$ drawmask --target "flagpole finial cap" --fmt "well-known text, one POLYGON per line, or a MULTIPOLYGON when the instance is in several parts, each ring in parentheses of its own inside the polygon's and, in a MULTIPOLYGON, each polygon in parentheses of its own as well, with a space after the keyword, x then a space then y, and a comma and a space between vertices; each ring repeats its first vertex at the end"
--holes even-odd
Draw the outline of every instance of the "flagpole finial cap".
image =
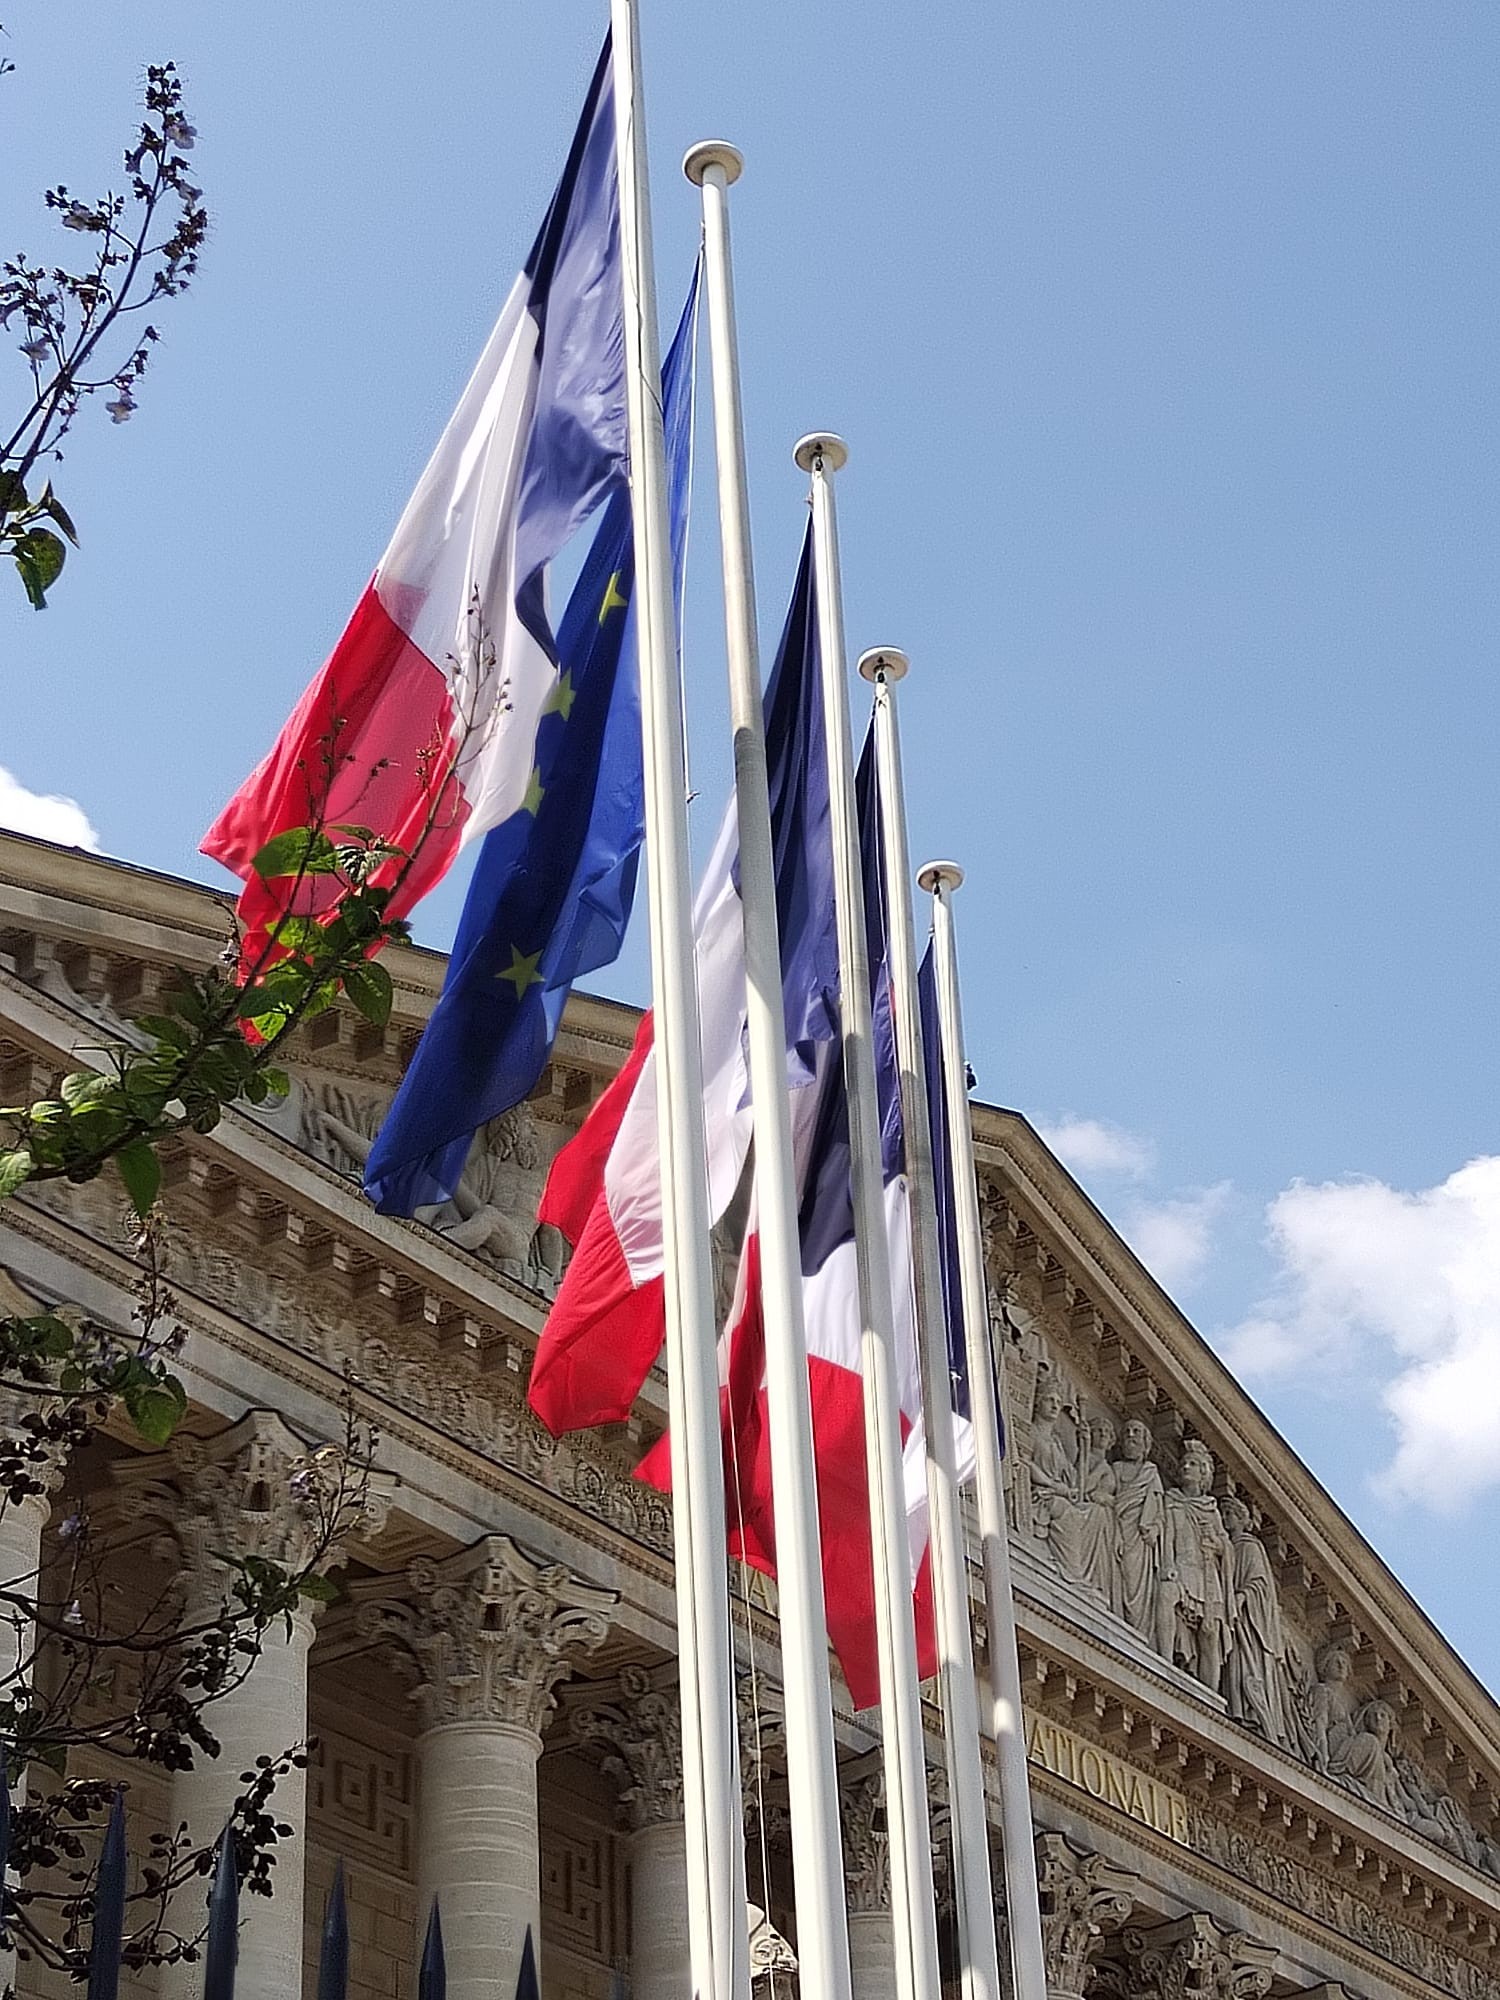
POLYGON ((717 166, 723 171, 725 185, 733 185, 740 177, 743 170, 743 154, 727 141, 712 139, 696 143, 686 154, 683 161, 684 175, 695 185, 702 186, 711 168, 717 166))
POLYGON ((935 894, 944 889, 951 891, 960 887, 964 879, 964 870, 953 860, 939 859, 923 864, 917 875, 918 886, 927 892, 935 894))
POLYGON ((861 655, 857 663, 860 676, 874 684, 887 683, 894 684, 905 678, 910 668, 909 657, 899 649, 886 647, 868 650, 861 655))
POLYGON ((801 437, 794 449, 794 462, 805 472, 811 473, 820 463, 825 470, 840 471, 848 461, 848 448, 843 439, 832 432, 814 432, 801 437))

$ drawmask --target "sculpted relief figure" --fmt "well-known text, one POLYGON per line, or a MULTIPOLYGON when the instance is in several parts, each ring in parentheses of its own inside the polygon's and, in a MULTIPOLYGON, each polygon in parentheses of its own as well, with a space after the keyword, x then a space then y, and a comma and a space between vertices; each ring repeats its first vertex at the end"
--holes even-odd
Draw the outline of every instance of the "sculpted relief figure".
POLYGON ((1352 1733, 1359 1700, 1351 1685, 1352 1659, 1346 1647, 1336 1642, 1322 1647, 1315 1659, 1317 1678, 1303 1690, 1299 1704, 1303 1753, 1316 1769, 1327 1775, 1352 1733))
POLYGON ((1287 1645, 1278 1595, 1265 1547, 1253 1530, 1249 1508, 1233 1496, 1222 1503, 1220 1512, 1231 1542, 1231 1640, 1225 1688, 1230 1714, 1275 1742, 1287 1743, 1289 1735, 1284 1695, 1287 1669, 1287 1645))
POLYGON ((1396 1775, 1405 1807, 1403 1815, 1411 1827, 1470 1865, 1500 1879, 1500 1844, 1475 1831, 1452 1798, 1435 1786, 1408 1755, 1399 1752, 1394 1759, 1396 1775))
POLYGON ((1230 1544, 1218 1506, 1210 1491, 1214 1470, 1212 1457, 1201 1443, 1193 1439, 1183 1449, 1178 1485, 1168 1491, 1156 1601, 1156 1641, 1158 1652, 1182 1664, 1215 1693, 1220 1689, 1231 1629, 1230 1544))
MULTIPOLYGON (((562 1240, 556 1231, 533 1222, 542 1149, 535 1125, 523 1106, 492 1119, 477 1135, 452 1201, 418 1207, 416 1217, 457 1245, 492 1262, 511 1275, 529 1279, 539 1274, 555 1280, 562 1268, 562 1240)), ((379 1101, 330 1083, 322 1087, 320 1102, 309 1091, 304 1109, 303 1144, 317 1157, 343 1171, 361 1173, 387 1108, 379 1101)))
POLYGON ((1116 1513, 1117 1473, 1109 1455, 1116 1438, 1115 1424, 1108 1416, 1096 1415, 1083 1425, 1080 1446, 1081 1472, 1081 1558, 1085 1584, 1117 1613, 1120 1609, 1118 1538, 1116 1513))
POLYGON ((1067 1581, 1081 1585, 1086 1581, 1084 1552, 1085 1520, 1077 1441, 1072 1424, 1064 1413, 1062 1392, 1054 1381, 1044 1377, 1038 1384, 1034 1403, 1029 1464, 1032 1531, 1045 1546, 1055 1567, 1067 1581))
POLYGON ((1138 1417, 1125 1423, 1120 1445, 1120 1455, 1113 1463, 1115 1482, 1114 1502, 1117 1562, 1114 1608, 1145 1637, 1154 1638, 1156 1589, 1165 1519, 1165 1501, 1159 1469, 1151 1462, 1152 1439, 1148 1426, 1138 1417))
POLYGON ((1330 1759, 1329 1774, 1345 1782, 1351 1790, 1379 1809, 1399 1818, 1407 1817, 1408 1804, 1401 1787, 1392 1753, 1397 1723, 1393 1709, 1383 1700, 1370 1700, 1358 1708, 1352 1728, 1330 1759))

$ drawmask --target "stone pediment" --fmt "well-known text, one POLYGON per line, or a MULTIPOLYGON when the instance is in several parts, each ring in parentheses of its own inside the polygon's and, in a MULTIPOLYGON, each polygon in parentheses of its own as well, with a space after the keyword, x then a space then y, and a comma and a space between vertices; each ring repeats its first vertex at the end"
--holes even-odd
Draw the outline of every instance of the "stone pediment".
POLYGON ((1178 1741, 1179 1762, 1238 1795, 1234 1761, 1303 1790, 1370 1827, 1415 1837, 1493 1885, 1500 1880, 1500 1719, 1493 1701, 1025 1121, 1017 1115, 979 1106, 975 1122, 997 1350, 1002 1354, 1008 1440, 1007 1485, 1018 1588, 1118 1661, 1116 1679, 1201 1711, 1204 1749, 1178 1741))

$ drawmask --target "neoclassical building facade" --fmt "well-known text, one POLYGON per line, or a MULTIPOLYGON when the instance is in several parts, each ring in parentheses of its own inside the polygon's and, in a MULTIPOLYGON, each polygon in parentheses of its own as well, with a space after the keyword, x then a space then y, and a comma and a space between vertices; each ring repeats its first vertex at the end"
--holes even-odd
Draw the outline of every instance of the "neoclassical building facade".
MULTIPOLYGON (((254 1757, 311 1741, 310 1762, 277 1795, 294 1835, 277 1866, 277 1896, 248 1910, 238 1990, 248 2000, 309 1993, 319 1916, 337 1858, 345 1864, 357 2000, 409 1994, 428 1899, 441 1896, 454 2000, 510 2000, 524 1930, 537 1933, 546 2000, 604 2000, 620 1972, 637 2000, 689 1999, 669 1509, 631 1470, 666 1422, 659 1371, 627 1425, 555 1443, 527 1412, 526 1373, 562 1267, 563 1244, 532 1220, 546 1166, 623 1059, 636 1025, 630 1009, 579 998, 534 1097, 483 1132, 455 1202, 415 1223, 375 1216, 357 1189, 361 1161, 441 984, 442 959, 411 949, 390 954, 397 1006, 384 1030, 337 1010, 303 1031, 288 1099, 173 1149, 163 1193, 190 1415, 166 1451, 152 1454, 123 1426, 65 1472, 53 1500, 0 1511, 0 1561, 16 1576, 46 1561, 62 1510, 82 1499, 108 1530, 126 1589, 166 1576, 211 1592, 224 1547, 296 1560, 310 1530, 303 1498, 314 1453, 339 1434, 345 1379, 379 1434, 377 1469, 341 1548, 337 1599, 297 1617, 214 1715, 224 1756, 192 1771, 131 1786, 131 1826, 213 1828, 254 1757)), ((1500 1716, 1494 1703, 1021 1117, 975 1109, 990 1286, 1004 1355, 1010 1520, 1051 2000, 1500 2000, 1500 1716)), ((222 901, 189 884, 15 836, 0 836, 0 1103, 46 1092, 99 1031, 146 1010, 175 967, 212 962, 227 936, 222 901)), ((44 1186, 0 1205, 0 1310, 68 1303, 106 1325, 129 1326, 133 1271, 116 1188, 44 1186)), ((736 1580, 746 1840, 752 1893, 792 1944, 774 1588, 736 1580)), ((884 1826, 872 1724, 843 1701, 837 1718, 851 1926, 860 2000, 893 1993, 884 1826)), ((131 1992, 188 2000, 198 1975, 181 1967, 137 1979, 131 1992)), ((936 1825, 942 1834, 940 1719, 929 1714, 936 1825)), ((23 1967, 21 1995, 72 1990, 23 1967)))

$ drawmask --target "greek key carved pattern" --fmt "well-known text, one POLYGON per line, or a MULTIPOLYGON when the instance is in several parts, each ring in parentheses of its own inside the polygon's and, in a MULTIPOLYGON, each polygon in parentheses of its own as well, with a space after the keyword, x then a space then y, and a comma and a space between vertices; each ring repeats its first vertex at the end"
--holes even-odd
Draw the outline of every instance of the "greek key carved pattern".
POLYGON ((327 1828, 331 1844, 338 1853, 363 1858, 397 1875, 411 1874, 413 1805, 410 1755, 384 1750, 345 1735, 319 1720, 314 1734, 308 1765, 308 1810, 310 1820, 327 1828))

